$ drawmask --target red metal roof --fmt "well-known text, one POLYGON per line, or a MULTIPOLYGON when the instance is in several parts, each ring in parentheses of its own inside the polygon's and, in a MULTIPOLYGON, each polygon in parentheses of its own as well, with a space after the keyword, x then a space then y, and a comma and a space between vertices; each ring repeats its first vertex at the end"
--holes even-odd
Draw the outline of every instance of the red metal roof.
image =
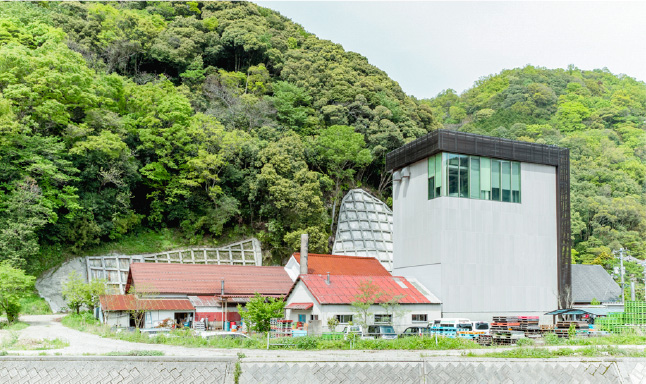
MULTIPOLYGON (((332 275, 345 275, 368 276, 392 276, 375 257, 366 257, 339 255, 319 254, 308 253, 308 274, 319 274, 324 275, 329 272, 332 275)), ((293 256, 300 265, 300 253, 294 253, 293 256)))
POLYGON ((145 310, 184 310, 193 311, 194 307, 188 299, 137 299, 132 295, 105 295, 100 297, 100 303, 103 310, 112 311, 145 310))
POLYGON ((252 295, 257 292, 263 295, 269 295, 286 296, 293 284, 291 279, 283 267, 261 266, 205 265, 157 263, 131 263, 127 289, 132 283, 139 292, 151 292, 159 294, 176 293, 199 296, 221 294, 221 282, 224 281, 224 295, 252 295))
POLYGON ((404 277, 381 276, 358 276, 336 275, 330 276, 330 284, 326 284, 327 276, 309 274, 307 275, 301 275, 299 278, 320 304, 349 304, 357 299, 355 297, 361 293, 360 286, 364 281, 369 281, 378 286, 380 291, 385 293, 375 302, 380 303, 385 302, 398 295, 403 295, 403 298, 398 301, 402 304, 431 303, 425 296, 408 281, 404 277))
POLYGON ((309 302, 311 303, 292 303, 286 306, 285 309, 304 310, 305 310, 309 309, 313 307, 313 303, 309 302))

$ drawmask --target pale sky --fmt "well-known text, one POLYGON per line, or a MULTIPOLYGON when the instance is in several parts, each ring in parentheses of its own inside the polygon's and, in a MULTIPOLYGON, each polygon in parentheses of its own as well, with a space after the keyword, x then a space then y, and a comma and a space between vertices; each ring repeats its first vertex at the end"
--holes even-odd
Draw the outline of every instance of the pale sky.
POLYGON ((429 98, 450 87, 461 93, 481 77, 529 64, 549 68, 566 68, 570 63, 582 69, 607 68, 616 75, 621 73, 646 81, 646 2, 484 2, 419 2, 317 1, 313 2, 257 1, 259 5, 276 10, 319 37, 340 44, 347 50, 359 53, 398 82, 406 93, 421 98, 429 98))

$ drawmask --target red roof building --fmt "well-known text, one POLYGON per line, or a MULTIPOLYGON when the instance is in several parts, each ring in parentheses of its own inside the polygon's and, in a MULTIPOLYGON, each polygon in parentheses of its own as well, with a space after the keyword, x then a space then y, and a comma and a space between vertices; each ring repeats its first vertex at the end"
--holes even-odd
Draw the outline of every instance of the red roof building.
POLYGON ((357 300, 356 297, 362 293, 361 286, 366 283, 371 283, 377 287, 380 294, 375 303, 383 303, 388 301, 395 297, 400 297, 399 304, 429 304, 432 302, 403 277, 383 276, 363 276, 331 275, 328 280, 327 276, 319 275, 301 275, 300 279, 312 294, 318 303, 323 304, 349 304, 357 300))
POLYGON ((127 292, 133 285, 138 292, 145 292, 160 295, 176 294, 196 296, 221 296, 223 287, 224 295, 230 297, 251 297, 257 292, 264 296, 286 296, 292 286, 293 282, 283 267, 259 266, 213 265, 150 263, 131 263, 126 290, 127 292))
MULTIPOLYGON (((402 277, 375 275, 300 274, 286 300, 286 318, 299 323, 305 323, 314 320, 322 320, 321 325, 326 325, 331 317, 339 321, 338 329, 329 329, 329 331, 339 330, 351 322, 358 325, 364 320, 351 304, 356 301, 362 301, 361 295, 369 291, 364 288, 368 283, 372 286, 373 292, 367 325, 393 325, 398 333, 410 326, 427 326, 430 321, 441 317, 441 301, 416 280, 402 277), (405 311, 394 311, 395 306, 379 305, 395 300, 398 306, 405 311)), ((343 265, 336 268, 342 271, 343 265)), ((373 259, 382 268, 379 262, 373 259)))
MULTIPOLYGON (((320 254, 316 254, 308 253, 307 268, 308 274, 333 275, 372 276, 392 276, 375 257, 363 257, 342 255, 320 254)), ((300 253, 293 253, 285 268, 294 281, 300 273, 300 269, 301 257, 300 253)))
POLYGON ((133 295, 105 295, 100 297, 100 304, 102 309, 106 311, 132 311, 136 310, 157 311, 193 311, 194 307, 188 299, 138 299, 133 295))

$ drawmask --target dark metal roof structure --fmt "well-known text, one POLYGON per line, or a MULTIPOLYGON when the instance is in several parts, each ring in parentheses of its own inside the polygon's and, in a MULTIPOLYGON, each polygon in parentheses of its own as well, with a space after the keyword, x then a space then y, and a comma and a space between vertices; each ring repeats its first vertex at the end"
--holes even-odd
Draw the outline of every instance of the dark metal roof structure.
POLYGON ((572 267, 572 302, 577 303, 589 303, 595 298, 601 302, 610 302, 619 300, 621 296, 621 288, 601 265, 588 265, 574 264, 572 267))
POLYGON ((561 308, 568 306, 568 299, 572 290, 571 249, 570 186, 570 172, 569 149, 560 147, 517 141, 448 130, 436 130, 397 149, 390 152, 386 155, 386 170, 393 171, 442 152, 488 157, 506 160, 548 165, 556 167, 557 205, 558 272, 559 304, 561 308))
POLYGON ((554 316, 559 315, 581 315, 585 314, 597 316, 606 316, 611 312, 606 308, 568 308, 566 309, 560 309, 545 313, 545 315, 550 315, 554 316))

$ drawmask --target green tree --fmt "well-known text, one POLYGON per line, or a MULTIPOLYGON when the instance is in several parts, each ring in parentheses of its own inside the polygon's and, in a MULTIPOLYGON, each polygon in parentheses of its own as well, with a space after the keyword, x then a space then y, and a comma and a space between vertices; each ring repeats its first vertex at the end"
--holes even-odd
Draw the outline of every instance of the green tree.
POLYGON ((407 312, 401 305, 401 300, 405 298, 405 295, 402 294, 398 295, 394 295, 387 293, 384 298, 383 302, 379 304, 385 311, 386 315, 390 315, 391 322, 394 322, 397 317, 401 317, 407 312))
POLYGON ((360 282, 359 287, 359 293, 356 294, 351 302, 352 309, 358 314, 358 319, 357 323, 363 326, 364 328, 367 327, 372 313, 371 310, 372 305, 376 304, 384 294, 380 287, 370 279, 367 279, 360 282))
POLYGON ((5 313, 9 322, 15 322, 18 318, 20 307, 19 302, 20 298, 29 294, 33 288, 35 277, 26 275, 23 270, 13 267, 9 261, 2 261, 0 265, 0 310, 5 313))
POLYGON ((243 319, 248 325, 250 329, 256 332, 269 332, 270 328, 270 322, 271 318, 282 318, 284 315, 284 309, 285 303, 282 298, 266 298, 257 293, 252 297, 243 309, 242 305, 238 305, 238 311, 243 319))
POLYGON ((74 311, 78 314, 80 313, 80 309, 87 301, 89 294, 88 285, 76 271, 73 271, 68 274, 67 280, 62 283, 62 295, 66 302, 69 309, 74 311))
POLYGON ((366 166, 373 160, 369 150, 365 148, 365 142, 363 136, 359 133, 354 132, 354 128, 349 126, 335 125, 321 131, 320 135, 317 137, 315 146, 322 163, 326 169, 328 175, 334 180, 334 188, 332 194, 332 214, 330 228, 330 232, 333 232, 333 228, 338 201, 341 195, 342 183, 352 180, 357 168, 361 168, 366 166))

